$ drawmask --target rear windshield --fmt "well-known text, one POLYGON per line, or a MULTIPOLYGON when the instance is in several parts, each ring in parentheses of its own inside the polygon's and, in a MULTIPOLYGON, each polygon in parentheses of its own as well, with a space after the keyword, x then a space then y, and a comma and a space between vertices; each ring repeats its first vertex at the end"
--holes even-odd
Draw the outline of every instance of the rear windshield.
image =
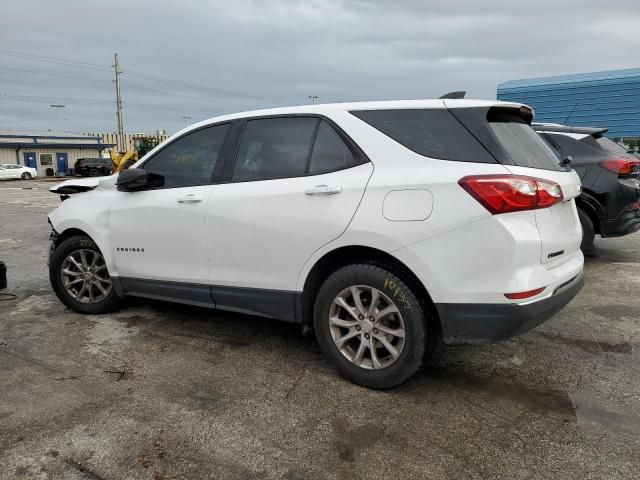
POLYGON ((506 109, 491 109, 487 114, 488 126, 498 142, 515 165, 523 167, 550 170, 565 170, 560 164, 557 153, 532 129, 527 121, 518 115, 513 113, 506 109))
POLYGON ((618 144, 609 139, 604 137, 594 139, 601 148, 609 152, 616 154, 622 154, 626 155, 628 153, 626 149, 618 144))
POLYGON ((496 163, 495 159, 489 153, 460 123, 446 108, 437 109, 409 109, 350 111, 354 115, 405 147, 423 156, 437 159, 472 162, 489 163, 496 163))

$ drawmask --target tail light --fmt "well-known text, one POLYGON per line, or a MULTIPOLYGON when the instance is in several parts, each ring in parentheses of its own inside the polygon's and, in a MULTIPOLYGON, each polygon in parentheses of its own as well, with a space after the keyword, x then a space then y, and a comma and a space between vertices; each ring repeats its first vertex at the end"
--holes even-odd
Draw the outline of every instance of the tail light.
POLYGON ((464 189, 490 212, 495 215, 504 213, 545 208, 549 207, 563 200, 563 195, 560 185, 551 181, 527 176, 498 174, 492 175, 466 176, 458 181, 459 185, 464 189))
POLYGON ((612 159, 608 159, 601 162, 601 166, 606 169, 613 172, 618 174, 620 176, 627 176, 632 174, 634 169, 640 165, 640 161, 637 161, 624 158, 614 158, 612 159))

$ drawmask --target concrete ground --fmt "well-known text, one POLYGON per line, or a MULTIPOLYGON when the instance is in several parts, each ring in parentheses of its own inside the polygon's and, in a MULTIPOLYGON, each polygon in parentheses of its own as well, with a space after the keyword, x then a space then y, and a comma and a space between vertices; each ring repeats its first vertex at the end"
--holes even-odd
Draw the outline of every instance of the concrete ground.
POLYGON ((380 392, 364 389, 341 379, 326 365, 313 339, 301 337, 296 327, 269 320, 137 299, 115 315, 83 316, 69 311, 52 295, 47 276, 46 257, 49 228, 45 216, 59 201, 42 182, 0 182, 0 258, 8 264, 9 292, 18 295, 15 301, 0 301, 0 479, 38 478, 91 479, 314 479, 390 478, 621 479, 640 478, 640 257, 640 233, 621 239, 599 240, 586 265, 587 285, 577 298, 551 320, 523 337, 486 347, 442 348, 425 371, 396 390, 380 392))

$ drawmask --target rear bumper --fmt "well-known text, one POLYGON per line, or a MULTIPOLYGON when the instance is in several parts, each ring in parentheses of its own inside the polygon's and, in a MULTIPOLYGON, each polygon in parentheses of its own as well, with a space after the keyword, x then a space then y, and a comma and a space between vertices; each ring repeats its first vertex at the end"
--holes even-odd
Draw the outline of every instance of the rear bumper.
POLYGON ((571 301, 584 285, 584 273, 580 273, 564 284, 557 287, 551 296, 535 302, 514 304, 436 304, 439 315, 445 344, 454 345, 477 345, 491 343, 524 333, 546 321, 571 301))
POLYGON ((640 209, 636 209, 632 210, 626 210, 622 212, 619 217, 614 220, 608 220, 601 222, 600 228, 602 237, 613 237, 626 235, 634 232, 640 230, 640 209))

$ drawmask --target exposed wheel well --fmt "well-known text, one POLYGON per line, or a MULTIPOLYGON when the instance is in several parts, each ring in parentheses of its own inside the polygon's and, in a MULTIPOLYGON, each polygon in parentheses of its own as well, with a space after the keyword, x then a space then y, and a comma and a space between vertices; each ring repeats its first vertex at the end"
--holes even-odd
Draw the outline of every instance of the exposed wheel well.
POLYGON ((429 294, 423 284, 406 265, 391 255, 378 249, 362 246, 349 246, 339 248, 328 253, 318 260, 309 273, 305 282, 302 297, 302 324, 309 325, 313 323, 313 314, 314 302, 317 292, 324 281, 331 273, 346 265, 361 263, 373 263, 383 266, 403 280, 412 290, 427 313, 431 314, 437 319, 437 311, 429 294))
POLYGON ((91 238, 87 233, 79 229, 74 228, 70 228, 60 233, 59 233, 54 242, 54 246, 58 246, 61 242, 73 236, 80 235, 86 236, 91 238))
POLYGON ((586 202, 582 200, 578 197, 576 200, 576 207, 584 212, 588 216, 592 223, 594 227, 594 231, 597 235, 601 233, 600 228, 600 221, 596 212, 593 207, 586 202))

